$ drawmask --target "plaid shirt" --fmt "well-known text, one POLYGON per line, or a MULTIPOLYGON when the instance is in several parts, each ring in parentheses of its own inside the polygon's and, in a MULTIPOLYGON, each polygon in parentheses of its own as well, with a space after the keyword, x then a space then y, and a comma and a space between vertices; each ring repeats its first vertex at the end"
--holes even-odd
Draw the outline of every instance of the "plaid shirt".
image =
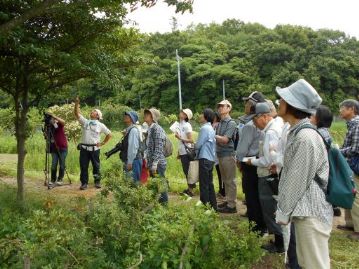
POLYGON ((146 153, 147 157, 147 165, 150 169, 155 163, 155 165, 160 164, 164 165, 166 164, 166 160, 164 154, 164 147, 166 139, 166 135, 165 132, 162 127, 157 124, 158 123, 153 123, 148 130, 147 145, 146 153))
POLYGON ((284 156, 284 161, 282 173, 280 179, 279 186, 278 207, 276 215, 276 219, 287 223, 291 217, 314 217, 324 223, 331 225, 333 217, 333 210, 331 204, 326 201, 326 197, 323 189, 327 188, 329 173, 329 164, 327 156, 327 151, 322 139, 316 131, 311 129, 303 129, 295 135, 296 129, 305 124, 309 125, 309 119, 304 119, 290 129, 284 156), (313 180, 317 176, 317 180, 313 180))
POLYGON ((321 127, 323 128, 319 128, 317 129, 318 131, 322 136, 327 143, 330 144, 332 143, 332 139, 330 134, 328 128, 327 128, 321 127))
POLYGON ((354 156, 359 154, 359 116, 357 116, 352 119, 348 121, 347 122, 347 127, 348 131, 345 138, 344 143, 341 149, 340 149, 342 153, 346 158, 354 156))

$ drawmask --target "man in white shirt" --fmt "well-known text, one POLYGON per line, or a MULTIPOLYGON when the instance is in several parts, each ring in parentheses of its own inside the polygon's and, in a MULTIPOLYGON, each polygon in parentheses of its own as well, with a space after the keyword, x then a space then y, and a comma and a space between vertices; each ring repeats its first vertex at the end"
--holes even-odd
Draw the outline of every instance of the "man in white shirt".
POLYGON ((278 195, 278 181, 279 183, 278 175, 271 174, 270 169, 274 162, 270 153, 271 149, 277 148, 282 132, 283 122, 276 120, 272 117, 270 108, 268 102, 263 103, 257 103, 255 109, 255 114, 252 115, 255 126, 264 132, 264 137, 263 141, 260 141, 259 148, 259 158, 255 159, 250 159, 247 161, 247 165, 252 165, 257 166, 259 199, 261 204, 264 220, 269 232, 274 234, 275 238, 274 244, 270 244, 262 247, 270 252, 276 252, 280 253, 284 252, 284 245, 282 231, 280 225, 276 223, 275 214, 277 207, 277 203, 273 196, 278 195))
POLYGON ((100 148, 104 145, 110 140, 111 136, 111 132, 104 124, 98 121, 102 119, 102 114, 100 110, 94 109, 90 114, 90 120, 86 119, 80 114, 80 110, 79 105, 80 101, 78 96, 75 101, 75 105, 74 112, 75 116, 79 122, 82 127, 82 136, 80 146, 80 171, 81 169, 80 177, 81 185, 80 190, 84 190, 87 189, 88 181, 88 169, 90 161, 91 161, 93 168, 93 174, 96 188, 101 188, 100 179, 101 181, 100 166, 100 148), (100 142, 101 137, 101 133, 103 133, 106 135, 104 141, 100 142))

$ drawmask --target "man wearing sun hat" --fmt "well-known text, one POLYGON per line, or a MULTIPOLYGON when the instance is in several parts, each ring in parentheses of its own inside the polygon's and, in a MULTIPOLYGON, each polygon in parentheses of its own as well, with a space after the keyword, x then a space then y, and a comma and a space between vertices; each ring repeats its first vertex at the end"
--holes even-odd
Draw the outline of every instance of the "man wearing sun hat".
POLYGON ((302 268, 330 268, 329 250, 328 243, 332 227, 333 213, 332 205, 326 201, 326 196, 325 194, 328 183, 329 171, 329 165, 327 151, 322 138, 315 130, 304 127, 310 124, 309 116, 314 113, 317 107, 321 104, 322 100, 314 88, 304 79, 301 79, 286 88, 277 88, 276 90, 281 98, 278 115, 291 125, 288 135, 286 150, 284 154, 283 167, 279 183, 278 207, 276 214, 277 223, 284 225, 288 224, 291 219, 295 227, 298 260, 299 264, 302 268))
POLYGON ((125 131, 124 140, 123 138, 122 144, 124 149, 121 153, 121 155, 124 167, 124 170, 127 176, 133 179, 135 183, 139 183, 141 174, 142 166, 142 154, 140 151, 140 146, 141 140, 140 135, 141 135, 139 130, 135 125, 138 120, 138 114, 134 111, 129 111, 124 113, 124 118, 123 120, 127 127, 125 131))
POLYGON ((91 161, 93 168, 93 175, 95 183, 95 188, 101 188, 100 179, 101 181, 100 164, 100 148, 104 145, 110 140, 111 136, 111 132, 104 124, 99 121, 102 120, 102 112, 98 109, 94 109, 90 114, 90 119, 87 119, 82 116, 80 112, 80 101, 78 96, 75 101, 74 114, 77 119, 82 127, 82 137, 80 147, 80 179, 81 183, 80 190, 84 190, 87 189, 88 183, 88 169, 90 161, 91 161), (101 133, 103 133, 106 135, 104 141, 100 142, 101 137, 101 133))
MULTIPOLYGON (((147 166, 149 170, 152 177, 158 175, 162 178, 165 178, 167 163, 164 153, 164 148, 166 141, 166 135, 163 129, 158 123, 161 115, 159 109, 158 111, 156 108, 144 109, 144 121, 147 123, 148 127, 146 143, 146 154, 147 166)), ((167 190, 163 191, 161 195, 158 202, 164 203, 168 203, 168 197, 167 190)))
POLYGON ((263 132, 255 126, 249 115, 254 113, 256 104, 266 102, 265 96, 260 92, 254 91, 247 97, 243 97, 242 100, 244 101, 245 113, 242 117, 244 124, 243 128, 241 130, 240 139, 236 151, 236 160, 242 174, 242 188, 245 196, 248 220, 254 223, 252 230, 262 234, 266 233, 267 229, 263 216, 259 199, 258 186, 258 176, 256 167, 247 164, 242 160, 245 158, 258 156, 259 150, 259 142, 263 136, 263 132))

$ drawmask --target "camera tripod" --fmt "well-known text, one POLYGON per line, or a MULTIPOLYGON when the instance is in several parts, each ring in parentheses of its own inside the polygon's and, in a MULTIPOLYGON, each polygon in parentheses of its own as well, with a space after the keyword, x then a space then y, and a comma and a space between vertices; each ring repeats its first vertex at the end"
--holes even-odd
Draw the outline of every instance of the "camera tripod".
MULTIPOLYGON (((51 184, 50 183, 51 179, 50 172, 51 171, 50 164, 50 158, 49 156, 51 152, 51 145, 53 142, 55 152, 57 155, 59 159, 59 163, 62 163, 63 160, 58 147, 54 138, 53 131, 53 127, 48 124, 45 123, 43 130, 44 135, 46 140, 45 163, 44 172, 45 176, 45 180, 44 185, 48 187, 48 189, 51 189, 57 186, 69 185, 73 184, 65 166, 65 172, 67 177, 69 181, 69 183, 59 185, 57 183, 58 180, 56 176, 55 183, 51 184)), ((57 175, 57 170, 56 173, 57 175)))

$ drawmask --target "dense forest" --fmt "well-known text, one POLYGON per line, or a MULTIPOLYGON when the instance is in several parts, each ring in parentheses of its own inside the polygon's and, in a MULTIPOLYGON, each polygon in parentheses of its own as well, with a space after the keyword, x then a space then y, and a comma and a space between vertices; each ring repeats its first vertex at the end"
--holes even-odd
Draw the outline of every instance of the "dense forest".
MULTIPOLYGON (((148 35, 138 34, 140 45, 133 46, 127 56, 133 59, 132 66, 120 67, 116 71, 119 79, 117 85, 105 84, 95 80, 81 80, 64 92, 59 102, 64 102, 78 93, 84 97, 88 104, 94 105, 107 100, 139 109, 144 107, 155 106, 169 113, 176 113, 178 106, 178 92, 177 65, 175 52, 177 48, 181 59, 181 73, 183 105, 197 111, 206 106, 214 106, 216 102, 222 98, 222 83, 225 82, 226 95, 235 105, 236 111, 244 108, 239 99, 255 90, 263 91, 269 98, 275 98, 274 93, 275 86, 284 87, 304 76, 321 94, 325 104, 336 110, 339 102, 345 98, 357 98, 359 91, 359 41, 339 31, 327 30, 316 31, 301 26, 279 25, 273 29, 269 29, 259 24, 245 23, 239 20, 231 19, 220 24, 200 25, 193 26, 184 31, 175 30, 175 20, 173 32, 163 34, 157 33, 148 35)), ((56 96, 51 96, 51 100, 56 100, 56 96)))

